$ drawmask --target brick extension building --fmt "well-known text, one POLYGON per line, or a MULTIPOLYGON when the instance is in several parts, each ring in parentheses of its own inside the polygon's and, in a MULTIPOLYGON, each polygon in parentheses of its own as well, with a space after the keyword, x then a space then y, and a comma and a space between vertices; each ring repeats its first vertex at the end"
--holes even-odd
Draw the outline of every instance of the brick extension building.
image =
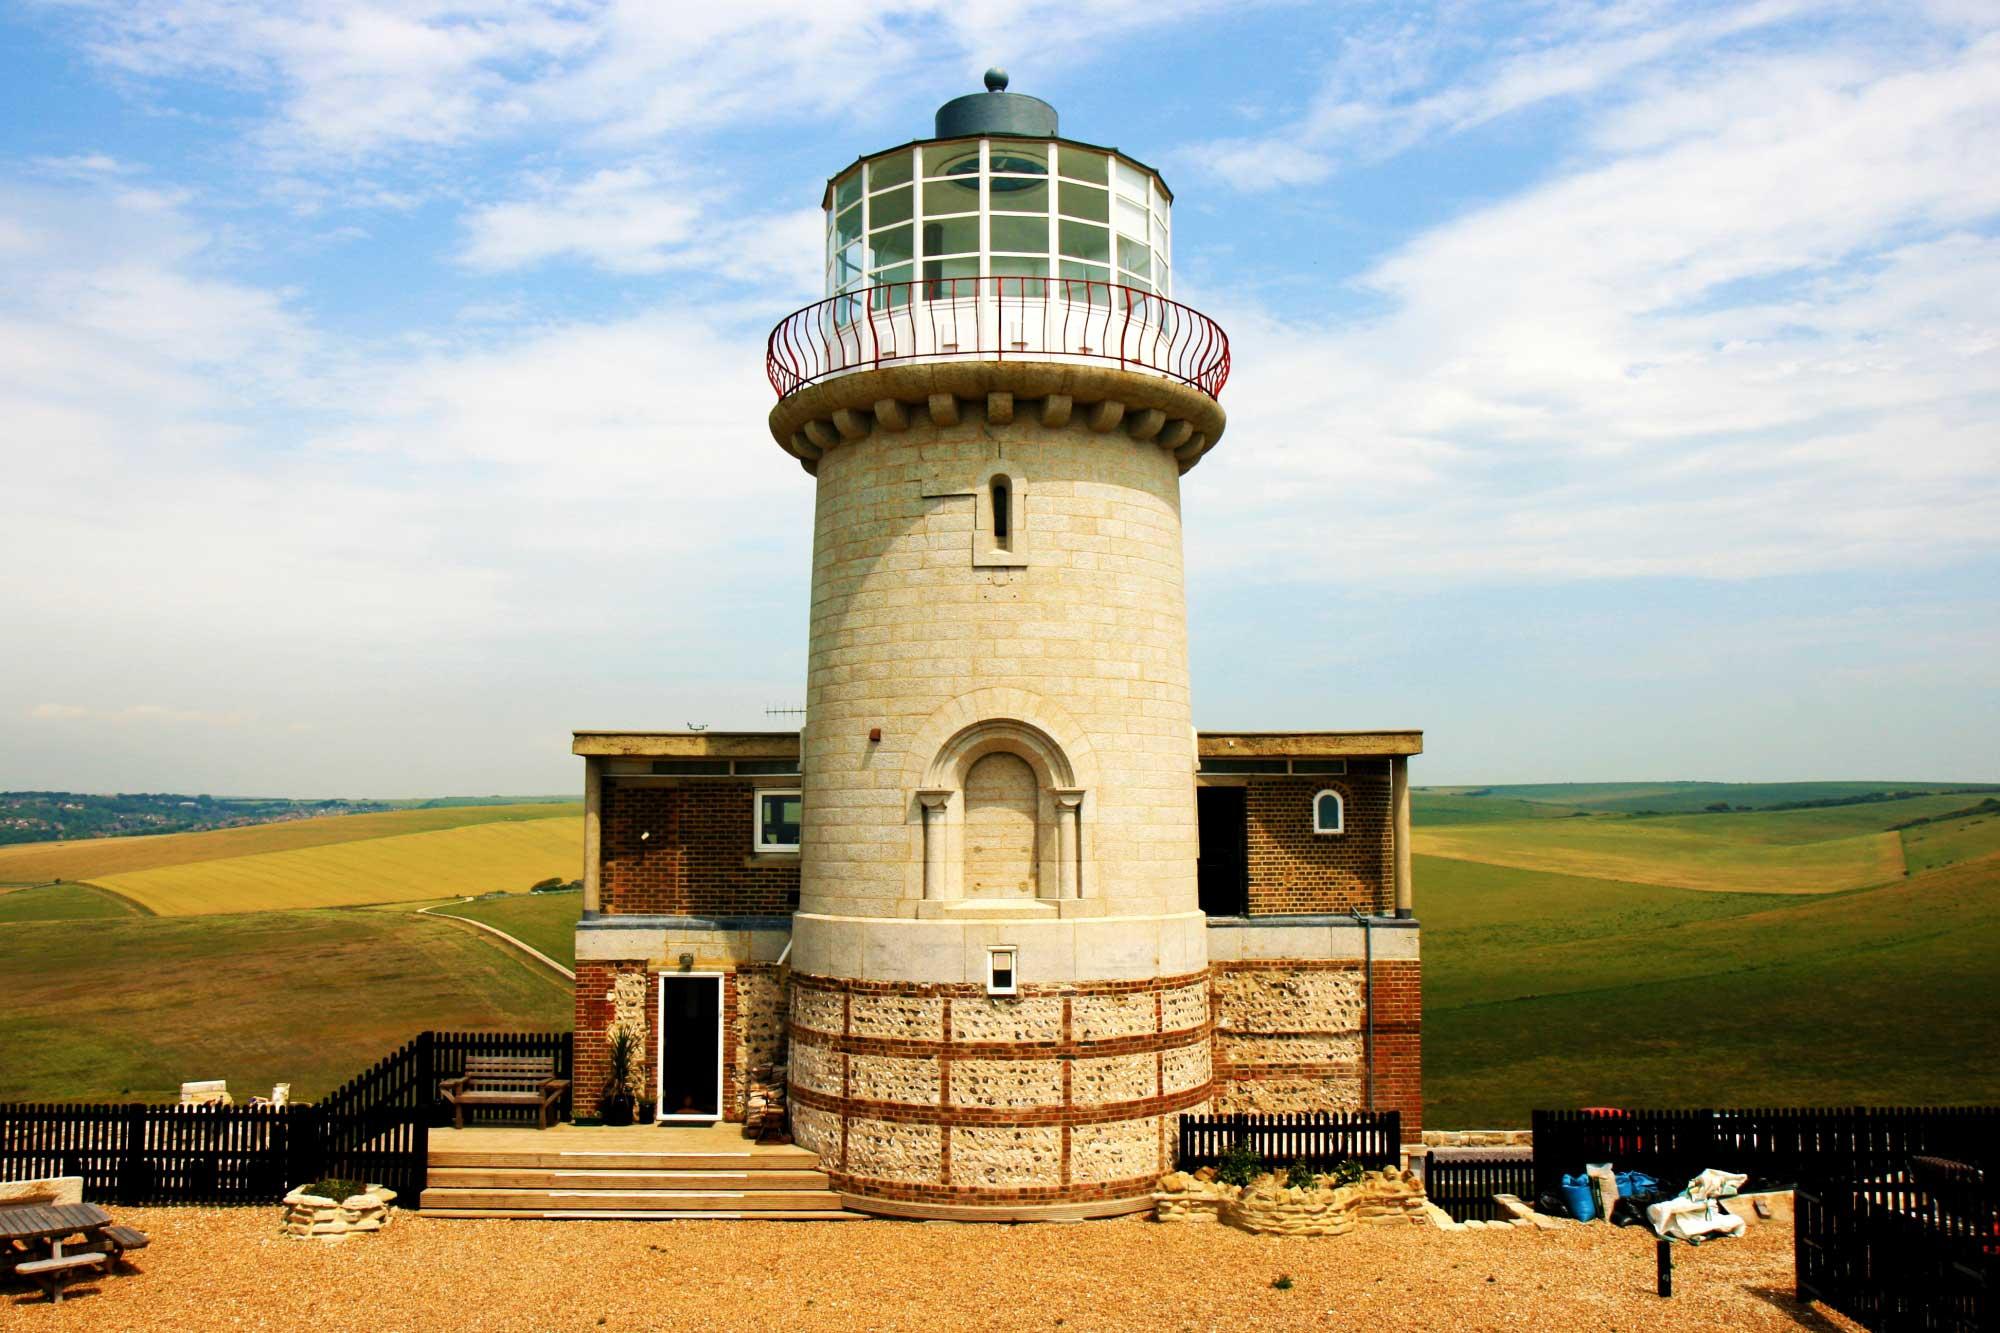
POLYGON ((806 721, 799 733, 576 732, 586 788, 586 904, 577 934, 577 1113, 592 1112, 614 1026, 644 1032, 646 1085, 666 1122, 740 1118, 751 1068, 787 1067, 792 1128, 852 1207, 887 1214, 992 1218, 1103 1215, 1145 1207, 1183 1113, 1396 1107, 1411 1142, 1421 1131, 1419 951, 1411 904, 1407 758, 1422 751, 1419 732, 1194 732, 1188 686, 1178 480, 1221 438, 1228 341, 1209 319, 1171 299, 1170 194, 1156 173, 1123 153, 1059 137, 1054 110, 995 77, 939 111, 936 136, 861 159, 827 183, 828 298, 782 321, 769 340, 773 436, 817 481, 806 721))

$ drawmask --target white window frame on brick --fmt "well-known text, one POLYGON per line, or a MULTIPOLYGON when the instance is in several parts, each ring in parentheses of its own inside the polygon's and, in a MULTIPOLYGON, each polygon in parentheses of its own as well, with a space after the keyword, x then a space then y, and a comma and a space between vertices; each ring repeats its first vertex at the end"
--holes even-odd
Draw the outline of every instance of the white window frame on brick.
POLYGON ((661 1092, 655 1106, 655 1121, 662 1123, 720 1123, 727 1113, 724 1103, 725 1080, 723 1072, 724 1030, 727 996, 725 974, 718 971, 661 972, 658 976, 654 1036, 657 1053, 655 1088, 661 1092), (700 1113, 685 1115, 669 1112, 663 1099, 670 1052, 665 1019, 666 988, 669 984, 686 983, 692 981, 713 982, 715 989, 716 1019, 715 1114, 700 1113))
POLYGON ((991 946, 987 950, 986 993, 990 995, 1017 995, 1019 991, 1019 953, 1017 945, 991 946), (1007 981, 1003 986, 996 978, 1001 971, 1006 974, 1007 981))
POLYGON ((1338 835, 1344 833, 1344 795, 1336 789, 1322 789, 1314 795, 1312 806, 1313 818, 1313 831, 1315 835, 1338 835), (1336 817, 1332 827, 1323 826, 1320 816, 1322 801, 1328 797, 1333 797, 1336 817))
POLYGON ((792 796, 802 798, 802 790, 790 787, 759 787, 754 790, 753 809, 753 853, 758 854, 795 853, 800 850, 800 843, 768 843, 764 842, 766 798, 792 796))

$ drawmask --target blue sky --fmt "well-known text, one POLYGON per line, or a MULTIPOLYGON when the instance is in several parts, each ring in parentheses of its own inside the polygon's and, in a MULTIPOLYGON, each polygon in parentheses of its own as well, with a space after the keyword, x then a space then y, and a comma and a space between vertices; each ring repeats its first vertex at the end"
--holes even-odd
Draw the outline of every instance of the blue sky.
POLYGON ((817 293, 821 183, 859 153, 927 134, 932 111, 995 62, 1062 111, 1064 131, 1156 164, 1176 191, 1176 295, 1222 320, 1235 342, 1228 439, 1185 480, 1196 719, 1204 727, 1425 727, 1421 781, 1995 777, 2000 725, 2000 17, 1989 3, 1224 4, 1016 0, 1003 4, 565 4, 27 0, 0 15, 0 446, 11 516, 0 532, 0 786, 372 795, 570 790, 570 727, 758 726, 802 695, 811 483, 768 439, 762 336, 817 293))

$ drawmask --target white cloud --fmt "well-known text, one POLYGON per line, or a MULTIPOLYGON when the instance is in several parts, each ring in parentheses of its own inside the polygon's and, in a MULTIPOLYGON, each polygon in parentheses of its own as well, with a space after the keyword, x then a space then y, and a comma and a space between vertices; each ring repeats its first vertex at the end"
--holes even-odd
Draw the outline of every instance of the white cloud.
POLYGON ((515 0, 414 0, 396 5, 347 0, 302 8, 279 0, 160 0, 138 7, 107 0, 72 0, 92 53, 110 68, 141 79, 188 76, 271 90, 279 108, 259 137, 280 159, 305 164, 317 158, 351 162, 375 155, 456 145, 564 124, 616 145, 720 125, 806 115, 867 114, 884 95, 948 68, 956 78, 972 78, 987 61, 1031 54, 1040 62, 1100 60, 1099 41, 1110 33, 1172 23, 1216 0, 1012 0, 972 5, 946 0, 818 0, 745 0, 725 5, 660 4, 652 0, 606 0, 577 4, 515 0))
POLYGON ((467 266, 488 271, 521 268, 560 258, 576 258, 615 273, 654 274, 674 269, 701 269, 746 282, 775 282, 794 291, 813 292, 820 280, 823 216, 817 209, 744 216, 731 213, 731 200, 723 187, 699 183, 690 173, 648 163, 631 163, 572 180, 537 178, 523 197, 475 209, 467 218, 467 241, 459 257, 467 266))
POLYGON ((1439 4, 1423 23, 1401 13, 1372 24, 1357 19, 1303 114, 1258 135, 1222 138, 1193 146, 1182 155, 1242 191, 1266 190, 1325 180, 1347 163, 1383 161, 1432 136, 1460 134, 1541 104, 1597 94, 1696 54, 1709 60, 1716 44, 1822 11, 1812 0, 1751 0, 1747 2, 1667 7, 1668 20, 1655 5, 1520 5, 1483 10, 1478 17, 1491 24, 1503 16, 1523 23, 1525 32, 1497 40, 1476 26, 1467 29, 1450 4, 1439 4), (1470 71, 1456 67, 1469 57, 1470 71))
POLYGON ((1965 167, 2000 156, 2000 39, 1989 38, 1914 67, 1887 56, 1873 67, 1777 53, 1658 80, 1608 118, 1600 139, 1622 150, 1412 238, 1362 276, 1389 312, 1344 329, 1221 310, 1237 338, 1232 434, 1189 483, 1194 508, 1216 507, 1228 540, 1193 538, 1207 558, 1295 566, 1318 532, 1306 516, 1327 492, 1339 493, 1344 576, 1358 580, 1693 575, 1733 578, 1811 571, 1921 567, 1993 553, 2000 542, 2000 236, 2000 180, 1965 167))

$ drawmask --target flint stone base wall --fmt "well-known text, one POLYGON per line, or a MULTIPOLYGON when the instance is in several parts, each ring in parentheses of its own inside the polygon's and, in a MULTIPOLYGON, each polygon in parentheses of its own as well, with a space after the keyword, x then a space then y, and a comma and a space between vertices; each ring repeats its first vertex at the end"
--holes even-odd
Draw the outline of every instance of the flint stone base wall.
POLYGON ((1170 1162, 1179 1115, 1208 1109, 1212 1032, 1205 1016, 1207 980, 1204 974, 1149 981, 1088 982, 1027 986, 1019 997, 990 998, 979 985, 872 982, 794 974, 791 998, 791 1102, 794 1139, 818 1153, 832 1185, 862 1209, 871 1201, 903 1206, 1034 1209, 1149 1201, 1159 1174, 1170 1162), (1194 1021, 1189 995, 1202 1005, 1194 1021))

